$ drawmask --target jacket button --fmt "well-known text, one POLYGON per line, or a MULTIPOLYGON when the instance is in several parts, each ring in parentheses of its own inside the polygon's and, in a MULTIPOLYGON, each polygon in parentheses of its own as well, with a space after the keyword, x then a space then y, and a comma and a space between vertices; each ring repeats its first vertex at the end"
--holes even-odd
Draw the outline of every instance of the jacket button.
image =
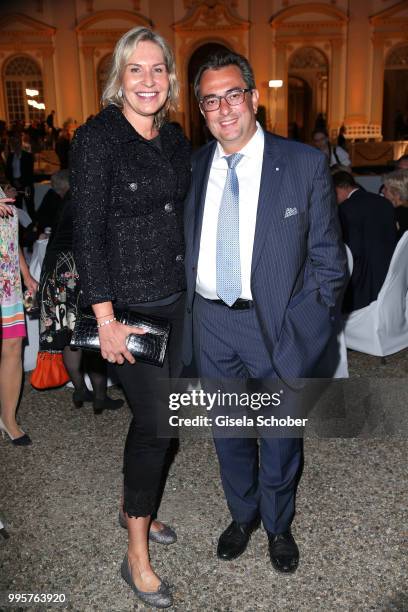
POLYGON ((179 262, 183 262, 184 260, 184 259, 183 255, 180 254, 176 256, 176 261, 179 262))
POLYGON ((187 308, 187 313, 189 314, 193 313, 192 312, 191 308, 187 308))
POLYGON ((173 205, 170 203, 166 203, 164 208, 167 213, 169 213, 173 211, 173 205))

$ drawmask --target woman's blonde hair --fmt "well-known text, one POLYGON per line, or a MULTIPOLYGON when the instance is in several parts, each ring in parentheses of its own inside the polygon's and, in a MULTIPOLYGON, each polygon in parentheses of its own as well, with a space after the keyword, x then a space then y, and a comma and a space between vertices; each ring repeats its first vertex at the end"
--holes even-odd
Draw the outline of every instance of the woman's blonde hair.
POLYGON ((383 180, 384 186, 388 188, 390 191, 398 196, 406 207, 408 204, 408 169, 399 169, 394 171, 383 176, 383 180))
POLYGON ((123 98, 121 94, 121 88, 124 71, 127 63, 131 55, 138 44, 143 41, 150 41, 158 45, 163 52, 164 59, 169 79, 169 93, 164 107, 159 110, 155 117, 154 121, 157 128, 162 125, 169 110, 175 110, 179 93, 179 85, 176 74, 175 62, 173 52, 163 37, 148 28, 142 27, 135 27, 124 34, 117 43, 113 54, 111 66, 105 87, 102 96, 101 101, 102 107, 113 104, 123 109, 123 98))

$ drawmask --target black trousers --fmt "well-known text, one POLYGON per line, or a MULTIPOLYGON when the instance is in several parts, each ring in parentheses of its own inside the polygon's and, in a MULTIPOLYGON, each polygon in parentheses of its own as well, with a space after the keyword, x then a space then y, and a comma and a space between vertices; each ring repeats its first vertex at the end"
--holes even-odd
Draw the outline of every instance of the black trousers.
POLYGON ((163 368, 141 363, 130 364, 127 360, 123 365, 113 365, 116 374, 123 388, 133 415, 124 449, 124 510, 129 516, 136 517, 155 515, 161 491, 163 475, 166 457, 171 441, 170 437, 160 437, 160 423, 167 415, 168 406, 165 402, 166 379, 176 378, 180 376, 182 369, 181 349, 185 299, 183 294, 174 304, 150 308, 137 307, 137 312, 167 319, 171 324, 171 332, 163 368))

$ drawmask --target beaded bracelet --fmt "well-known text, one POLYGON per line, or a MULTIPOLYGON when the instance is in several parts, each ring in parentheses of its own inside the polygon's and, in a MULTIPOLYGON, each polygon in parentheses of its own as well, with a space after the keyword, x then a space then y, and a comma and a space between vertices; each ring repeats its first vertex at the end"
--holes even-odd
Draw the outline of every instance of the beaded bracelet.
POLYGON ((97 323, 97 327, 100 328, 113 322, 116 321, 116 317, 113 317, 113 318, 106 320, 100 323, 97 323))

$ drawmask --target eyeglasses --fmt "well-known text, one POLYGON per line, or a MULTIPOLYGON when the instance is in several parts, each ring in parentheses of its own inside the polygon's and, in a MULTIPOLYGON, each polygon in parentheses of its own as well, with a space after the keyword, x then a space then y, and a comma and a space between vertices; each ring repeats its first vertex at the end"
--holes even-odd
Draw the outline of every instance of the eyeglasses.
POLYGON ((202 110, 206 112, 216 111, 220 108, 221 100, 225 99, 227 103, 231 106, 235 106, 240 104, 244 101, 246 93, 252 91, 252 89, 248 88, 245 89, 239 88, 227 92, 224 96, 210 95, 203 98, 199 99, 199 103, 202 110))

